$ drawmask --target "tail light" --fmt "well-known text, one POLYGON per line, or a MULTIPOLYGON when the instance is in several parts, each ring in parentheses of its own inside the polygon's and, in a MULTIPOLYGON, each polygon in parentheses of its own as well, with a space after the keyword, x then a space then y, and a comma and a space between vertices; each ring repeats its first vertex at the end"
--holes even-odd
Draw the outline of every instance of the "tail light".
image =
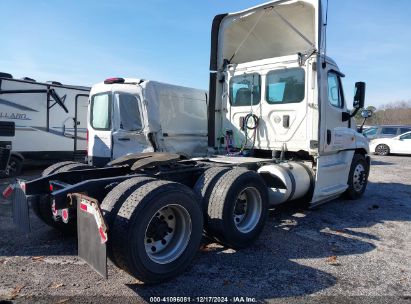
POLYGON ((11 195, 12 194, 14 189, 14 185, 12 184, 10 184, 3 192, 3 194, 2 192, 4 198, 8 199, 11 195))
POLYGON ((104 81, 104 84, 108 84, 123 83, 125 82, 125 79, 123 78, 116 77, 114 78, 109 78, 104 81))

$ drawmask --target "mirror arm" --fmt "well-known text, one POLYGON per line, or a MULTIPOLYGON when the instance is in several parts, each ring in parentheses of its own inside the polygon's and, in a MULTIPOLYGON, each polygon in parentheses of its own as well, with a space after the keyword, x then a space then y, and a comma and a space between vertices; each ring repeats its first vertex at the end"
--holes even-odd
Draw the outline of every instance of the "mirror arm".
POLYGON ((355 116, 357 114, 360 109, 361 108, 355 108, 354 110, 350 115, 351 118, 355 116))
POLYGON ((364 118, 364 119, 360 127, 359 133, 362 134, 363 130, 363 128, 367 119, 368 118, 364 118))

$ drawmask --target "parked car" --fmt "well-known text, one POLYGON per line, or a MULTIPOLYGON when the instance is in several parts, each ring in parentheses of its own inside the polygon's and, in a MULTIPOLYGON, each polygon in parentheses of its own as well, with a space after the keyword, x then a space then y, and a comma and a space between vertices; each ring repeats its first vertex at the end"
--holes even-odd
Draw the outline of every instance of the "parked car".
POLYGON ((411 154, 411 132, 408 132, 401 135, 397 136, 393 138, 385 138, 375 139, 370 141, 370 151, 378 155, 384 156, 388 155, 392 153, 397 154, 411 154))
POLYGON ((378 126, 373 126, 363 130, 363 135, 366 137, 370 140, 380 138, 392 138, 407 132, 411 131, 411 126, 409 125, 382 125, 378 126))

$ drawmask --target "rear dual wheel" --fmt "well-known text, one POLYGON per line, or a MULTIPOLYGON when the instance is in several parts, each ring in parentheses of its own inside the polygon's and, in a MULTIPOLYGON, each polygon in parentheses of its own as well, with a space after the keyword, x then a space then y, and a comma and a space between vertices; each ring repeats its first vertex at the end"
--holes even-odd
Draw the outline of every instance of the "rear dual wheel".
POLYGON ((199 180, 195 188, 199 196, 203 198, 203 209, 206 214, 206 218, 205 229, 208 235, 212 236, 218 241, 232 248, 243 248, 248 246, 258 238, 264 226, 268 213, 268 197, 267 188, 262 178, 255 172, 243 169, 236 169, 228 170, 212 168, 207 170, 199 180), (210 181, 204 184, 204 180, 210 181))
POLYGON ((120 183, 111 190, 106 196, 100 206, 106 223, 109 229, 109 235, 107 247, 107 254, 110 259, 115 265, 119 266, 116 261, 113 255, 111 242, 112 244, 111 232, 114 222, 119 210, 125 201, 130 195, 132 193, 140 187, 156 179, 148 177, 135 177, 120 183))
POLYGON ((198 198, 191 189, 181 184, 172 182, 155 180, 147 182, 133 191, 122 204, 109 230, 109 240, 111 237, 110 250, 115 264, 133 276, 146 283, 157 283, 175 276, 184 271, 194 257, 199 247, 202 236, 203 222, 203 216, 198 198))

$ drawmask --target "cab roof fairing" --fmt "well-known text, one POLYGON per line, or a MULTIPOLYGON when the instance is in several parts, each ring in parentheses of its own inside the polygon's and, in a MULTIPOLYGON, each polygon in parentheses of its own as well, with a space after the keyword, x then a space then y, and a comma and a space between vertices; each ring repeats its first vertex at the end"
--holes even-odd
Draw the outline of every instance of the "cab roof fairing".
POLYGON ((211 35, 217 35, 218 46, 214 46, 216 58, 211 58, 210 70, 222 70, 226 61, 236 64, 289 55, 315 50, 321 54, 323 53, 323 43, 321 38, 324 32, 323 20, 321 5, 321 0, 276 0, 240 12, 216 16, 215 21, 220 17, 220 24, 214 28, 217 32, 211 35))

